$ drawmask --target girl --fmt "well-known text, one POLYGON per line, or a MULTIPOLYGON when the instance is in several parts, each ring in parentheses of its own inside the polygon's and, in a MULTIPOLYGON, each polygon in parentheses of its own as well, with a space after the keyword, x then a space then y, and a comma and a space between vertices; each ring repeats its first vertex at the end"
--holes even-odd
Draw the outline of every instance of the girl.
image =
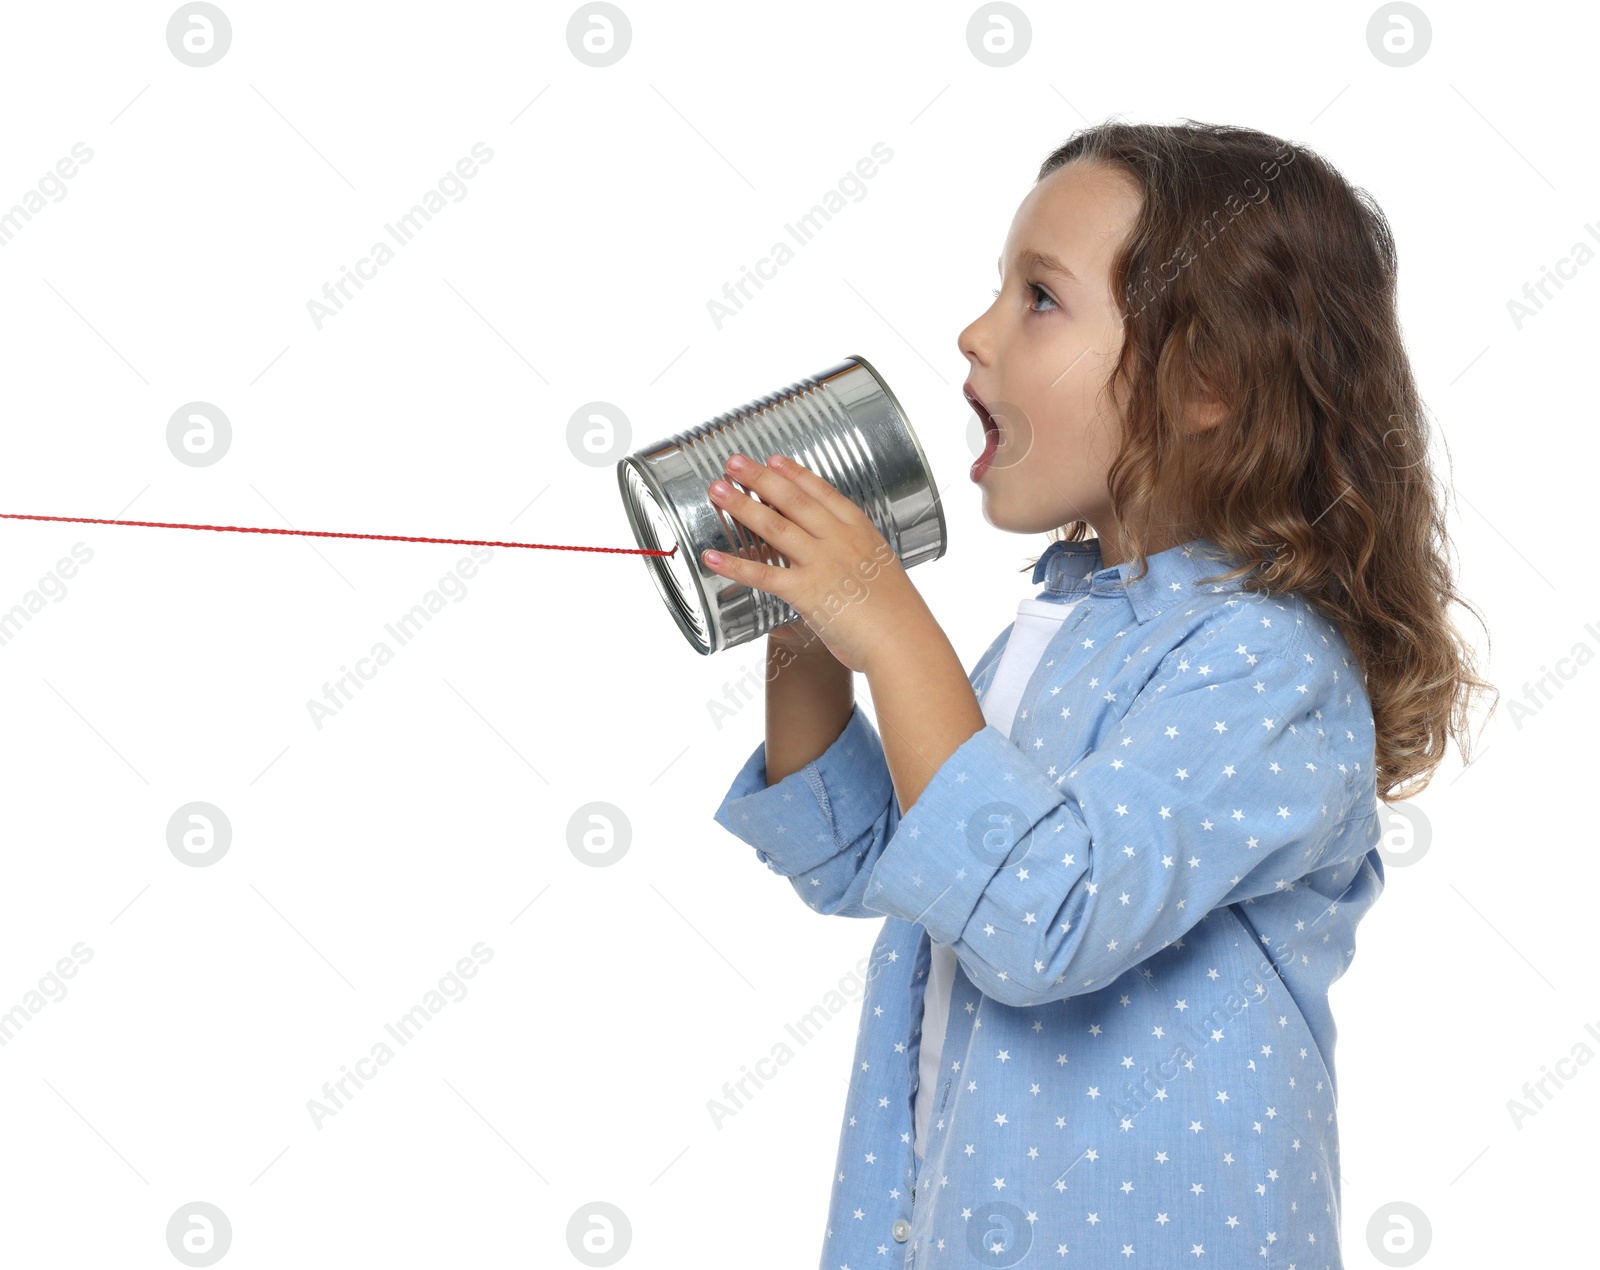
POLYGON ((987 444, 972 468, 990 524, 1021 534, 1061 528, 1032 570, 1042 585, 968 673, 872 521, 821 476, 787 456, 734 456, 710 490, 719 507, 782 555, 787 567, 707 552, 708 568, 785 600, 803 617, 769 636, 766 734, 714 814, 819 913, 885 920, 875 946, 841 1134, 822 1267, 1009 1265, 1061 1257, 1080 1265, 1340 1267, 1340 1184, 1329 988, 1354 956, 1354 929, 1382 888, 1380 799, 1420 792, 1452 736, 1466 755, 1466 702, 1484 684, 1448 614, 1455 594, 1419 397, 1399 334, 1392 235, 1381 211, 1319 156, 1253 130, 1188 123, 1178 127, 1109 123, 1077 133, 1046 159, 1005 240, 995 301, 958 339, 987 444), (853 673, 868 677, 878 727, 853 702, 853 673))

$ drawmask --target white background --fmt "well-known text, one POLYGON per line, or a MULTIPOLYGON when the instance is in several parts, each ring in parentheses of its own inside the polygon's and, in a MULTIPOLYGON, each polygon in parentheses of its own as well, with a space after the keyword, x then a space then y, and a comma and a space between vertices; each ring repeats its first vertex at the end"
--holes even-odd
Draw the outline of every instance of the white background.
MULTIPOLYGON (((1246 123, 1321 152, 1379 200, 1399 239, 1404 329, 1440 444, 1463 588, 1486 614, 1502 703, 1468 769, 1452 751, 1418 804, 1432 825, 1426 857, 1394 869, 1336 989, 1346 1264, 1372 1266, 1366 1222, 1387 1201, 1419 1205, 1434 1232, 1424 1266, 1548 1265, 1591 1240, 1597 1063, 1517 1129, 1505 1104, 1600 1023, 1594 950, 1593 661, 1519 728, 1508 702, 1578 644, 1600 650, 1592 552, 1593 356, 1600 264, 1589 264, 1518 331, 1506 303, 1600 224, 1591 91, 1597 19, 1570 7, 1427 4, 1434 43, 1417 65, 1390 68, 1368 51, 1369 5, 1035 4, 1028 55, 998 70, 968 52, 969 5, 632 3, 627 55, 594 69, 568 51, 568 6, 225 3, 233 44, 214 66, 187 67, 167 49, 165 5, 9 6, 0 51, 0 209, 17 201, 81 141, 94 156, 0 252, 0 512, 632 547, 613 459, 860 352, 905 403, 947 499, 948 555, 911 574, 969 667, 1033 589, 1020 569, 1046 542, 1004 535, 981 520, 957 332, 988 305, 1005 231, 1041 160, 1077 127, 1108 117, 1246 123), (320 331, 305 305, 480 141, 495 157, 320 331), (705 306, 881 141, 894 158, 720 331, 705 306), (223 460, 192 468, 167 449, 168 416, 192 400, 216 403, 234 428, 223 460), (627 445, 596 467, 568 448, 568 418, 588 401, 612 402, 632 423, 627 445)), ((227 1213, 233 1265, 572 1266, 567 1222, 591 1200, 618 1205, 632 1226, 627 1265, 815 1265, 856 1027, 853 1002, 734 1118, 714 1127, 708 1105, 867 953, 878 923, 818 918, 710 815, 763 730, 759 699, 719 728, 707 703, 760 667, 760 643, 702 659, 677 632, 637 556, 506 548, 335 717, 316 728, 306 706, 468 552, 457 547, 0 520, 0 610, 19 602, 80 541, 94 557, 0 652, 6 802, 0 860, 0 1012, 15 1007, 79 940, 93 959, 0 1050, 5 1244, 15 1266, 170 1266, 168 1218, 196 1199, 227 1213), (481 940, 493 953, 468 990, 320 1129, 306 1107, 481 940), (233 842, 214 866, 187 867, 167 847, 168 818, 197 799, 226 813, 233 842), (620 862, 596 869, 568 849, 568 821, 591 801, 620 808, 632 838, 620 862)))

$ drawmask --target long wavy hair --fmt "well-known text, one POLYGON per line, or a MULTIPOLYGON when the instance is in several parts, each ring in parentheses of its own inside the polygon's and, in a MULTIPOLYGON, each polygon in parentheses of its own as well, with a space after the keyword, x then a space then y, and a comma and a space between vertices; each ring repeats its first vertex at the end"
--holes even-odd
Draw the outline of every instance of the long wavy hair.
MULTIPOLYGON (((1122 170, 1142 192, 1142 207, 1113 261, 1111 283, 1125 319, 1123 346, 1106 384, 1122 421, 1122 440, 1107 479, 1120 541, 1137 577, 1145 573, 1149 517, 1160 496, 1188 512, 1187 525, 1247 563, 1219 577, 1260 593, 1298 592, 1335 623, 1361 666, 1374 716, 1377 791, 1387 801, 1426 789, 1451 737, 1470 763, 1469 702, 1492 685, 1477 676, 1473 649, 1453 623, 1449 607, 1456 602, 1483 617, 1456 592, 1442 494, 1429 458, 1430 427, 1404 347, 1396 309, 1396 252, 1390 225, 1367 191, 1352 186, 1320 155, 1257 130, 1185 120, 1180 126, 1107 122, 1077 131, 1042 163, 1039 181, 1071 161, 1093 161, 1122 170), (1184 402, 1208 393, 1224 407, 1219 424, 1194 434, 1183 430, 1184 402)), ((1080 542, 1093 528, 1079 519, 1052 532, 1052 539, 1080 542)))

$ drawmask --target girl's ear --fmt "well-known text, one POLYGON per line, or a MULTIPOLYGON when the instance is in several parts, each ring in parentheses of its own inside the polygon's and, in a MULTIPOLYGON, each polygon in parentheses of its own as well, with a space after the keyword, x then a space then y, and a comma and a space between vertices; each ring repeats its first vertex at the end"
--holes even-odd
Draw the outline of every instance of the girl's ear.
POLYGON ((1226 409, 1222 402, 1212 395, 1204 393, 1196 397, 1191 397, 1187 402, 1184 426, 1187 433, 1196 434, 1208 431, 1216 427, 1226 415, 1226 409))

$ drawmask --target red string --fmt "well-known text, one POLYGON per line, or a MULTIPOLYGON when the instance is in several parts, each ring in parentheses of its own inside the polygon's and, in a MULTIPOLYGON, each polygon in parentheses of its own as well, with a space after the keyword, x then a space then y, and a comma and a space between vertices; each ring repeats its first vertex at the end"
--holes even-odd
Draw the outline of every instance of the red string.
POLYGON ((514 542, 506 542, 321 531, 304 531, 293 529, 246 527, 216 525, 198 525, 106 519, 0 513, 0 517, 15 519, 222 531, 350 538, 464 545, 482 545, 494 547, 532 548, 670 556, 676 555, 677 544, 670 550, 514 542))

